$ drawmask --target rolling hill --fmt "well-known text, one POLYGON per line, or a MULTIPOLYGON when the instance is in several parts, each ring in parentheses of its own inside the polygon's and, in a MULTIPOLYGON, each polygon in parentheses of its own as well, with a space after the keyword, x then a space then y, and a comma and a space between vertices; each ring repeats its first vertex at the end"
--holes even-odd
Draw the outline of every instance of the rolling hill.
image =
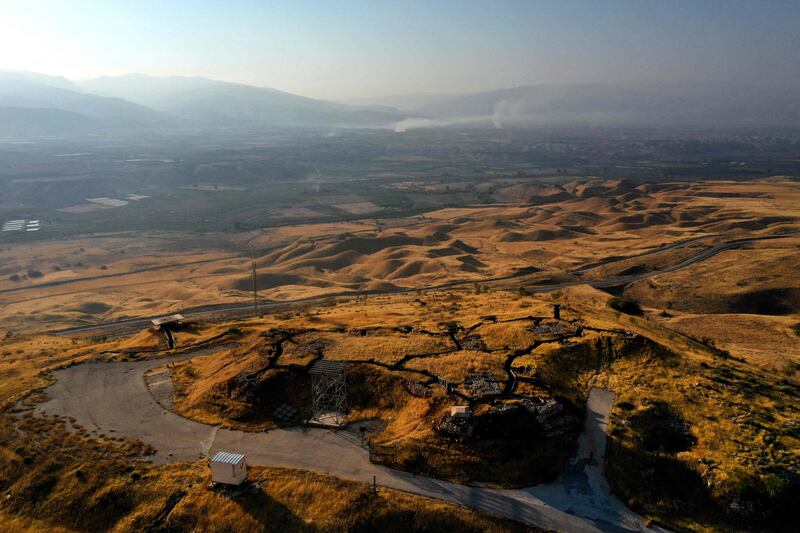
POLYGON ((152 123, 164 118, 159 112, 120 98, 100 96, 85 92, 61 78, 21 73, 3 73, 0 77, 0 106, 21 108, 50 109, 75 113, 94 119, 107 120, 113 119, 145 123, 152 123))
POLYGON ((312 99, 272 89, 224 82, 202 78, 156 77, 135 74, 116 77, 107 77, 75 83, 63 78, 24 72, 0 72, 0 134, 9 136, 30 135, 54 135, 80 133, 106 133, 192 127, 263 127, 286 126, 317 127, 386 126, 404 118, 404 114, 390 108, 359 107, 312 99))
POLYGON ((101 96, 85 92, 67 79, 25 72, 0 72, 0 136, 42 136, 84 133, 119 133, 127 131, 138 131, 172 122, 171 118, 155 110, 118 98, 101 96))
POLYGON ((208 125, 346 126, 385 125, 402 119, 404 114, 389 108, 357 107, 309 98, 273 89, 219 81, 204 78, 170 77, 156 77, 137 74, 97 78, 80 83, 82 88, 96 93, 122 98, 148 106, 176 117, 208 125))

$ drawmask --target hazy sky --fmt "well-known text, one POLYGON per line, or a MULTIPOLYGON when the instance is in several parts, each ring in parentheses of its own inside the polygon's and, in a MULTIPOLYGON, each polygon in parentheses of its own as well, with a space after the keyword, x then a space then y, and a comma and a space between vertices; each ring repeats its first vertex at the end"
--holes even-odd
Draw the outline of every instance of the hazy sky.
POLYGON ((0 0, 0 69, 27 70, 76 78, 137 72, 158 75, 197 75, 272 87, 309 96, 332 99, 411 93, 467 92, 526 84, 622 80, 736 80, 774 85, 787 84, 800 87, 800 0, 660 0, 515 1, 425 0, 272 1, 266 0, 0 0))

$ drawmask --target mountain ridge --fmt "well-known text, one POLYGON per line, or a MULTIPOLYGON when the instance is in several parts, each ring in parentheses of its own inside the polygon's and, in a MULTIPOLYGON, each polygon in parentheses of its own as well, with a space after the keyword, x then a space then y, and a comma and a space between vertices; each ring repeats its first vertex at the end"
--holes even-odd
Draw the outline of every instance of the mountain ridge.
POLYGON ((267 87, 260 87, 199 77, 167 76, 163 77, 132 73, 73 82, 63 77, 26 72, 0 72, 0 107, 6 110, 0 130, 4 135, 88 131, 104 132, 127 129, 245 127, 366 127, 392 128, 399 132, 409 129, 461 125, 465 127, 647 127, 727 129, 774 127, 800 127, 800 98, 788 88, 769 88, 717 82, 637 82, 527 85, 459 95, 411 95, 387 97, 386 102, 394 101, 399 107, 381 105, 381 98, 363 99, 356 105, 306 97, 267 87), (15 128, 25 113, 33 123, 15 128), (52 112, 27 112, 23 109, 48 109, 52 112))

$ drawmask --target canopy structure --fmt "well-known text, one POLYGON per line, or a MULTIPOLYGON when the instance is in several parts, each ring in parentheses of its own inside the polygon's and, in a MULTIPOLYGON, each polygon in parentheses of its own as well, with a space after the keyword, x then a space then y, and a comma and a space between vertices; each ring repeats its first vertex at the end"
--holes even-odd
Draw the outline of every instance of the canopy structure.
POLYGON ((184 319, 183 315, 179 314, 174 314, 172 315, 151 319, 151 322, 156 332, 161 332, 164 336, 170 349, 174 348, 175 344, 175 340, 171 330, 177 330, 179 326, 184 319))
POLYGON ((178 324, 185 319, 182 314, 174 314, 172 315, 151 319, 151 323, 157 328, 160 328, 166 325, 178 324))

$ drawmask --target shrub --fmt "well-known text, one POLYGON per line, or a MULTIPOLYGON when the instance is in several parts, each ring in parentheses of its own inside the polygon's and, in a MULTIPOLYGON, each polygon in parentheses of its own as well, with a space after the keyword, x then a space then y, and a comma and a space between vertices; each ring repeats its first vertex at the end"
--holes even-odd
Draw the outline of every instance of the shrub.
POLYGON ((189 363, 188 363, 184 366, 183 371, 184 375, 192 379, 193 379, 197 378, 199 374, 198 373, 196 369, 189 363))
POLYGON ((739 523, 750 525, 771 525, 777 530, 797 530, 787 524, 794 522, 797 526, 796 503, 800 495, 800 480, 796 474, 783 470, 780 475, 772 473, 764 475, 739 469, 733 473, 728 481, 720 487, 718 496, 720 501, 739 523))
POLYGON ((635 413, 629 418, 630 426, 638 434, 638 438, 645 450, 651 452, 658 452, 675 453, 689 449, 694 445, 695 440, 685 420, 668 404, 662 401, 654 401, 645 409, 635 413))
POLYGON ((640 305, 637 301, 627 297, 615 297, 608 301, 608 305, 612 308, 626 314, 640 316, 644 313, 640 305))

